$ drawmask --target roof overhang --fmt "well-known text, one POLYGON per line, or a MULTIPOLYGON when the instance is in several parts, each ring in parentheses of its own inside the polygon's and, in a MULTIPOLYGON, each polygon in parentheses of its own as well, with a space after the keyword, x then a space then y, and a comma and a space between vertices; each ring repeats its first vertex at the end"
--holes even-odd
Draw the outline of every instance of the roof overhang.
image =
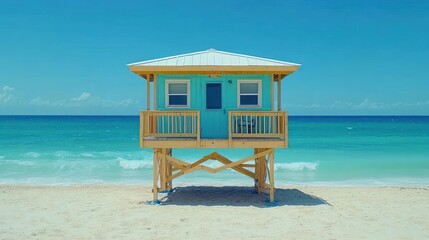
POLYGON ((128 64, 131 71, 145 78, 150 81, 153 81, 154 75, 159 74, 206 74, 210 75, 235 74, 269 74, 274 76, 275 81, 280 80, 286 76, 298 70, 300 64, 252 56, 215 50, 216 49, 207 49, 209 50, 178 55, 128 64))
POLYGON ((276 74, 283 75, 282 78, 298 70, 299 65, 289 66, 134 66, 130 65, 129 67, 131 71, 138 75, 142 76, 150 74, 276 74))

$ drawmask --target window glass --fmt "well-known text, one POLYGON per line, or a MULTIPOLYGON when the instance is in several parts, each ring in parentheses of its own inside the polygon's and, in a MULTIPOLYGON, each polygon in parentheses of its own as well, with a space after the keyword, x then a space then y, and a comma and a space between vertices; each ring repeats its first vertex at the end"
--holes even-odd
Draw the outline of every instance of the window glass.
POLYGON ((187 94, 187 83, 169 83, 169 94, 187 94))
POLYGON ((256 95, 241 95, 240 98, 240 105, 258 105, 258 96, 256 95))
POLYGON ((240 83, 240 94, 245 94, 249 93, 258 94, 258 83, 240 83))
POLYGON ((187 104, 187 96, 185 95, 169 95, 169 105, 182 105, 186 106, 187 104))

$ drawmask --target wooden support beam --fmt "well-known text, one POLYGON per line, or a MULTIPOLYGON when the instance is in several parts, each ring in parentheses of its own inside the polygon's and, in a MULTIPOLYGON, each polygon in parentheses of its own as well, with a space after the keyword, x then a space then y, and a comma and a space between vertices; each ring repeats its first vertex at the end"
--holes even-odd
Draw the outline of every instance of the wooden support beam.
POLYGON ((277 83, 277 93, 278 91, 277 96, 277 111, 281 111, 281 80, 280 75, 279 75, 277 83))
MULTIPOLYGON (((254 179, 254 183, 255 191, 260 192, 259 189, 259 174, 260 176, 259 169, 259 158, 257 158, 255 159, 254 172, 255 176, 254 179)), ((259 151, 259 149, 258 148, 254 148, 254 155, 256 155, 259 151)))
POLYGON ((143 147, 144 141, 144 130, 146 121, 145 119, 146 113, 144 112, 140 112, 140 126, 139 130, 140 132, 139 137, 140 143, 140 147, 143 147))
POLYGON ((212 158, 214 154, 214 153, 207 155, 195 162, 189 165, 185 168, 182 170, 186 171, 186 170, 194 167, 203 163, 208 160, 212 159, 212 158))
POLYGON ((174 174, 168 178, 169 181, 174 179, 175 178, 180 177, 178 176, 184 175, 184 172, 182 171, 180 171, 174 174))
MULTIPOLYGON (((167 164, 167 180, 172 174, 172 165, 170 161, 166 160, 167 164)), ((168 190, 169 190, 173 189, 172 182, 171 178, 169 181, 168 179, 168 190)), ((167 148, 167 155, 170 156, 172 155, 172 151, 170 147, 168 150, 167 148)))
POLYGON ((158 157, 159 149, 154 149, 153 167, 153 187, 152 192, 153 190, 153 201, 158 201, 158 175, 159 171, 158 166, 158 157))
POLYGON ((197 121, 197 146, 201 146, 200 133, 201 128, 200 123, 201 122, 200 119, 201 119, 200 116, 200 111, 197 111, 197 119, 196 117, 197 121))
POLYGON ((269 154, 269 162, 270 172, 269 170, 270 176, 270 202, 274 202, 274 190, 275 192, 274 185, 274 151, 272 150, 269 154))
POLYGON ((215 168, 216 172, 227 169, 227 168, 231 168, 235 166, 239 165, 245 162, 255 159, 259 157, 267 154, 271 151, 273 150, 269 149, 262 152, 243 159, 236 162, 233 162, 229 164, 225 165, 221 167, 215 168))
POLYGON ((215 173, 213 168, 208 167, 203 165, 197 165, 199 166, 195 166, 192 168, 187 169, 182 172, 185 174, 192 172, 196 170, 204 170, 208 172, 215 173))
POLYGON ((172 165, 177 169, 175 170, 181 170, 185 167, 184 166, 180 164, 175 161, 169 160, 172 165))
MULTIPOLYGON (((267 177, 267 168, 266 155, 263 155, 257 159, 258 163, 259 174, 258 175, 258 189, 267 187, 265 186, 267 177)), ((266 150, 266 149, 261 148, 257 150, 260 152, 266 150)), ((258 190, 259 194, 260 193, 262 192, 258 190)))
POLYGON ((146 101, 147 99, 146 105, 147 103, 147 110, 150 110, 150 76, 152 75, 148 74, 146 79, 147 83, 146 85, 147 91, 147 97, 146 101))
POLYGON ((242 164, 238 166, 241 166, 239 167, 247 168, 251 168, 255 167, 255 164, 242 164))
POLYGON ((161 165, 160 163, 161 169, 160 180, 161 188, 160 186, 162 192, 163 191, 167 190, 167 182, 168 184, 167 177, 167 158, 166 160, 167 149, 165 148, 164 147, 161 151, 161 159, 160 157, 161 165))
POLYGON ((153 77, 153 109, 156 110, 157 110, 157 74, 154 74, 153 77))
POLYGON ((171 156, 166 156, 167 160, 172 161, 170 162, 174 163, 175 166, 181 169, 182 169, 190 164, 189 163, 185 162, 171 156))
MULTIPOLYGON (((239 164, 239 165, 232 167, 231 168, 236 171, 248 176, 252 178, 256 177, 255 176, 255 174, 247 169, 246 169, 241 166, 243 164, 239 164)), ((214 160, 217 160, 225 165, 227 165, 233 163, 235 163, 225 157, 219 154, 215 153, 214 158, 214 160)))
POLYGON ((265 193, 270 194, 270 190, 267 188, 263 188, 259 187, 258 190, 259 193, 265 193))
POLYGON ((157 200, 157 194, 158 190, 163 190, 172 189, 172 180, 185 174, 198 170, 203 170, 208 172, 215 173, 228 168, 232 168, 238 172, 255 179, 255 190, 261 193, 269 193, 271 202, 274 201, 274 148, 255 148, 253 155, 234 162, 216 152, 205 156, 191 164, 178 159, 171 156, 171 149, 167 149, 155 149, 154 165, 154 200, 157 200), (225 165, 217 168, 213 168, 202 165, 200 165, 208 160, 217 160, 225 165), (244 163, 252 160, 255 160, 255 164, 246 164, 244 163), (244 167, 254 167, 255 171, 253 172, 244 167), (158 179, 157 180, 158 175, 160 178, 160 188, 157 187, 158 179), (269 183, 266 182, 268 172, 269 183), (178 172, 173 174, 173 169, 178 172), (158 173, 155 169, 158 168, 158 173))
POLYGON ((274 80, 275 76, 276 75, 272 74, 271 83, 271 111, 274 111, 274 80))
POLYGON ((231 113, 232 112, 228 111, 228 147, 231 147, 232 145, 232 132, 233 131, 232 120, 231 113))

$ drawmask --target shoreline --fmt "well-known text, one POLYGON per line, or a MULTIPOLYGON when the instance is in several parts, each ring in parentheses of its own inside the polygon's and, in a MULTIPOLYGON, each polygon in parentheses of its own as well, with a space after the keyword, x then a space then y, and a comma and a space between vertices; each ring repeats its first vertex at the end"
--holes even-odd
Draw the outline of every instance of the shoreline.
POLYGON ((178 186, 176 191, 164 198, 161 205, 148 205, 147 202, 152 200, 151 187, 122 185, 29 186, 0 184, 0 211, 3 215, 0 219, 0 239, 17 239, 38 238, 42 239, 111 238, 138 239, 163 239, 167 238, 184 239, 260 239, 264 238, 277 239, 291 238, 350 239, 428 239, 429 210, 429 186, 421 187, 410 186, 384 187, 342 187, 296 186, 278 187, 276 191, 277 207, 268 207, 264 201, 267 196, 255 194, 251 187, 235 186, 216 187, 212 186, 178 186))
MULTIPOLYGON (((325 188, 429 188, 429 179, 412 179, 413 181, 403 181, 389 179, 382 181, 379 179, 369 179, 367 180, 358 180, 336 181, 328 182, 330 181, 308 182, 290 182, 286 183, 281 181, 275 183, 276 188, 306 187, 325 188), (423 182, 418 185, 417 182, 423 182)), ((98 186, 110 186, 114 187, 119 186, 135 187, 152 188, 152 184, 151 180, 137 181, 127 181, 121 182, 94 180, 94 181, 72 182, 74 181, 60 183, 42 182, 30 183, 30 181, 15 182, 11 181, 0 182, 0 186, 49 187, 68 187, 91 186, 97 187, 98 186)), ((199 184, 195 184, 193 179, 187 179, 183 180, 181 179, 172 185, 175 187, 200 186, 206 186, 221 187, 225 186, 248 187, 252 187, 253 185, 250 180, 246 181, 242 180, 225 184, 224 181, 220 182, 215 179, 205 180, 197 179, 201 182, 199 184)))

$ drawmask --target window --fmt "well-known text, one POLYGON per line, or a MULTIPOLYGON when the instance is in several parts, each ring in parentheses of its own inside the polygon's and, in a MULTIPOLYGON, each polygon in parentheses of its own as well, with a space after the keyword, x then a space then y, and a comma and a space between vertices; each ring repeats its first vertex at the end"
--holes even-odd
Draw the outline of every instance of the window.
POLYGON ((237 103, 238 101, 238 107, 261 107, 261 80, 239 80, 238 83, 238 98, 237 103))
POLYGON ((167 80, 166 83, 166 106, 169 107, 189 107, 190 92, 189 87, 189 80, 167 80))

